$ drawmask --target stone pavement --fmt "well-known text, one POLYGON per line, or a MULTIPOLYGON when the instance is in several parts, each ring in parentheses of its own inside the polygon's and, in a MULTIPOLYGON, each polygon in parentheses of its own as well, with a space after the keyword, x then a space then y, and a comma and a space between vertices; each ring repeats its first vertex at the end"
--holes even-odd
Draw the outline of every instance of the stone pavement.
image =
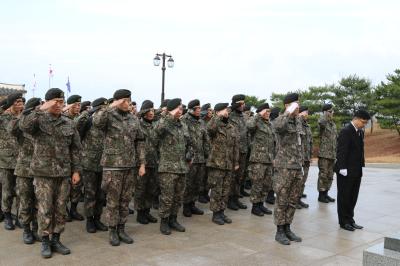
MULTIPOLYGON (((328 204, 318 203, 316 190, 317 168, 312 166, 306 188, 307 200, 311 208, 296 211, 293 230, 304 239, 302 243, 294 243, 289 246, 281 246, 274 241, 275 227, 271 216, 261 218, 250 214, 250 209, 236 212, 228 210, 227 214, 234 220, 231 225, 218 226, 210 222, 211 214, 207 205, 199 205, 207 211, 205 216, 179 219, 188 228, 186 233, 173 232, 170 237, 159 234, 159 224, 139 225, 135 216, 130 216, 127 226, 127 232, 134 236, 135 241, 133 245, 122 244, 118 247, 111 247, 108 243, 108 233, 87 234, 85 230, 85 222, 73 222, 67 224, 66 231, 62 236, 63 241, 72 251, 72 255, 66 256, 55 254, 52 259, 44 260, 40 258, 40 243, 29 246, 23 244, 21 239, 22 231, 18 229, 12 232, 7 232, 0 225, 0 265, 161 265, 362 265, 362 254, 364 249, 382 241, 384 236, 400 231, 400 206, 399 202, 400 180, 400 167, 396 165, 369 165, 365 170, 355 217, 356 222, 364 226, 364 230, 349 232, 339 229, 337 223, 336 204, 328 204)), ((336 182, 330 194, 336 197, 336 182)))

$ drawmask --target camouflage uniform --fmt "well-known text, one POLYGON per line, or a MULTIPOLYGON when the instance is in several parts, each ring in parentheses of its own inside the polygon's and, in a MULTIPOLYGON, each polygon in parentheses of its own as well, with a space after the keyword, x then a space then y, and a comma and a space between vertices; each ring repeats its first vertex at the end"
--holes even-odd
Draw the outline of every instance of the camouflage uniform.
POLYGON ((268 192, 272 187, 273 164, 274 152, 274 135, 270 121, 263 119, 261 116, 257 115, 247 122, 247 128, 250 133, 251 145, 250 144, 251 150, 249 160, 249 176, 252 181, 252 186, 250 199, 253 204, 263 202, 268 192))
POLYGON ((64 229, 66 217, 66 203, 70 187, 70 179, 73 172, 81 172, 81 145, 79 135, 72 121, 64 116, 56 117, 48 113, 40 111, 34 111, 28 115, 23 115, 19 123, 20 129, 25 133, 32 135, 34 149, 30 166, 29 176, 34 176, 35 193, 38 204, 38 212, 39 232, 41 236, 46 236, 53 233, 61 233, 64 229))
POLYGON ((103 177, 101 186, 106 194, 106 198, 107 204, 105 212, 106 221, 110 227, 114 227, 118 225, 125 225, 129 211, 129 203, 132 198, 132 193, 134 186, 134 169, 137 163, 145 164, 145 140, 137 120, 131 113, 121 111, 116 108, 108 108, 100 111, 97 115, 93 117, 93 125, 99 129, 105 131, 104 146, 101 161, 101 166, 103 166, 103 177))
POLYGON ((284 113, 274 120, 274 126, 279 139, 279 145, 274 163, 275 171, 273 179, 273 186, 274 190, 277 195, 276 199, 276 203, 274 211, 274 223, 280 226, 292 223, 301 188, 303 156, 303 152, 301 142, 301 138, 299 130, 299 119, 292 117, 290 117, 288 113, 284 113))
POLYGON ((301 135, 303 150, 304 157, 303 168, 303 174, 301 191, 300 192, 300 197, 304 192, 305 187, 306 179, 307 181, 310 166, 311 158, 312 160, 313 141, 312 132, 310 126, 307 121, 303 118, 299 118, 302 126, 302 131, 301 135))
POLYGON ((325 114, 318 120, 320 139, 320 143, 318 165, 319 169, 318 184, 318 191, 329 191, 331 187, 333 180, 334 170, 333 170, 336 157, 336 153, 337 135, 336 125, 332 118, 328 118, 325 114))
MULTIPOLYGON (((209 190, 208 183, 208 170, 206 166, 205 170, 205 174, 203 175, 203 179, 198 182, 200 182, 199 189, 200 194, 208 195, 209 190)), ((204 131, 207 132, 207 126, 210 120, 205 120, 207 119, 203 118, 201 120, 201 125, 204 131)), ((207 143, 205 146, 206 150, 205 151, 205 155, 208 156, 210 149, 210 142, 208 136, 207 138, 207 143)))
POLYGON ((167 218, 171 216, 176 216, 182 203, 185 186, 185 176, 188 171, 188 165, 187 160, 192 159, 189 155, 190 143, 189 137, 181 121, 176 119, 169 114, 160 120, 155 129, 156 134, 159 141, 159 166, 158 168, 161 194, 160 201, 159 214, 160 218, 167 218))
POLYGON ((210 141, 210 153, 207 161, 208 175, 208 184, 211 190, 210 199, 210 209, 214 212, 224 211, 229 197, 233 175, 233 170, 235 166, 239 164, 239 137, 237 134, 237 130, 235 126, 229 122, 224 122, 222 118, 217 116, 214 116, 207 125, 207 131, 210 141))

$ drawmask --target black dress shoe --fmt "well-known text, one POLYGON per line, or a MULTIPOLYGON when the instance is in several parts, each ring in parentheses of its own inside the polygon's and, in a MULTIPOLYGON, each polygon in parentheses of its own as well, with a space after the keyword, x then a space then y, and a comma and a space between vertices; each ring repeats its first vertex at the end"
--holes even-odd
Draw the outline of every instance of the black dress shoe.
POLYGON ((363 229, 363 226, 361 226, 353 222, 353 223, 350 225, 356 229, 363 229))
POLYGON ((345 225, 340 225, 341 228, 348 231, 355 231, 355 229, 352 225, 348 224, 343 224, 345 225))

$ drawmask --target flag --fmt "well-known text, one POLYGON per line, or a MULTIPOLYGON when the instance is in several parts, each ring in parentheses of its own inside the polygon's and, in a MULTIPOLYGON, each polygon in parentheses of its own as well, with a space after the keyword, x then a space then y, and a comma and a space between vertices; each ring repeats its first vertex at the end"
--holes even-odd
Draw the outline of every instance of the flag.
POLYGON ((69 76, 66 84, 67 90, 69 92, 71 92, 71 87, 69 79, 69 76))
POLYGON ((49 77, 53 77, 54 76, 54 72, 52 68, 51 64, 49 64, 49 77))

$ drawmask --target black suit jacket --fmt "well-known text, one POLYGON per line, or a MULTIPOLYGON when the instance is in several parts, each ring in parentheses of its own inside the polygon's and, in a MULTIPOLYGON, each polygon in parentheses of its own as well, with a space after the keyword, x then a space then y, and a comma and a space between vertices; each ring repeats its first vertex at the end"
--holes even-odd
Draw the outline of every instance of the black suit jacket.
POLYGON ((353 177, 358 178, 362 177, 362 169, 365 165, 364 150, 364 134, 363 130, 356 131, 353 125, 349 123, 342 129, 339 135, 337 145, 337 159, 335 167, 336 174, 341 169, 347 169, 347 177, 353 177))

